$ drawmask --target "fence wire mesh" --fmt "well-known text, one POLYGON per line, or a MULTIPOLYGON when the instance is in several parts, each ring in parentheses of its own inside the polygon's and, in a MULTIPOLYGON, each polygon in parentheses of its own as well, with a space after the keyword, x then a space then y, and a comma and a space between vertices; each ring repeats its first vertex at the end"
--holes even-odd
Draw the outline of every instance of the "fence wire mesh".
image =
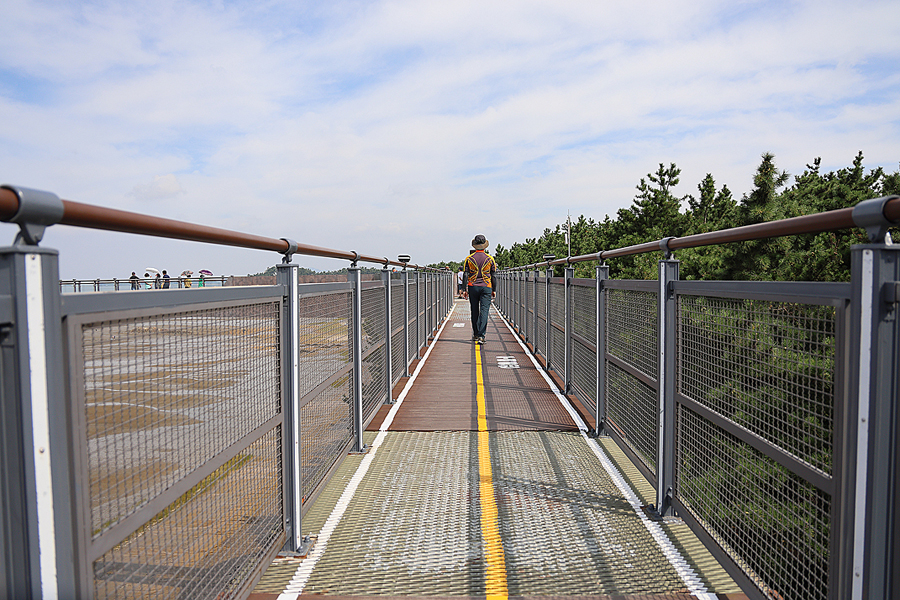
POLYGON ((264 562, 271 548, 283 540, 281 461, 281 429, 277 426, 201 481, 94 563, 94 598, 199 598, 223 599, 239 597, 251 573, 267 566, 264 562))
POLYGON ((299 345, 299 375, 301 402, 300 416, 301 426, 301 493, 304 501, 322 481, 332 466, 340 457, 350 439, 352 423, 351 380, 350 372, 352 344, 352 294, 348 290, 334 293, 300 297, 298 306, 300 318, 299 345), (333 380, 326 388, 311 396, 312 391, 329 380, 333 380), (342 371, 348 371, 344 375, 336 376, 342 371))
POLYGON ((831 501, 830 497, 770 459, 682 405, 678 412, 678 437, 676 483, 678 497, 692 514, 769 598, 787 598, 821 599, 828 597, 828 571, 831 501))
POLYGON ((556 283, 551 281, 550 290, 550 311, 551 324, 549 345, 551 362, 553 369, 560 373, 564 374, 565 354, 565 286, 563 282, 556 283))
POLYGON ((542 278, 538 278, 536 284, 537 309, 538 313, 536 321, 537 332, 536 333, 536 350, 546 356, 547 354, 547 337, 546 333, 547 309, 546 286, 546 279, 542 278))
POLYGON ((409 277, 408 295, 408 309, 409 321, 407 330, 408 352, 407 361, 410 362, 415 359, 418 355, 417 333, 418 329, 417 308, 417 286, 413 277, 409 277))
POLYGON ((386 385, 386 328, 385 294, 383 286, 362 290, 362 350, 363 360, 361 373, 363 401, 363 417, 364 421, 375 411, 385 398, 386 385))
POLYGON ((835 357, 835 327, 836 309, 832 307, 754 300, 738 300, 679 295, 678 391, 699 402, 827 474, 831 472, 835 357))
POLYGON ((657 466, 658 427, 659 417, 657 392, 629 373, 608 361, 606 366, 607 382, 607 419, 609 424, 615 428, 648 469, 655 474, 657 466))
POLYGON ((83 390, 93 538, 98 536, 247 433, 280 412, 279 303, 257 304, 88 323, 82 326, 80 352, 83 359, 83 390))
POLYGON ((617 289, 607 289, 607 352, 626 362, 654 380, 658 378, 658 334, 657 295, 651 292, 617 289))

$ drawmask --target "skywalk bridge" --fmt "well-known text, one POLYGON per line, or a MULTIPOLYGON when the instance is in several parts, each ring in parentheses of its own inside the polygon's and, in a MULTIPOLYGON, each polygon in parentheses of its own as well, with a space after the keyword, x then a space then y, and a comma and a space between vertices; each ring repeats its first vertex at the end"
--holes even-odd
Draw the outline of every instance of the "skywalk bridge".
POLYGON ((897 594, 900 553, 893 503, 899 483, 898 397, 900 262, 886 230, 900 220, 900 197, 874 199, 851 209, 555 260, 502 272, 487 346, 471 345, 464 303, 452 301, 453 274, 392 260, 95 207, 8 185, 0 190, 0 219, 20 225, 15 244, 0 251, 0 365, 2 372, 3 565, 0 586, 5 597, 148 597, 197 598, 329 596, 604 597, 892 598, 897 594), (60 294, 55 251, 40 246, 45 227, 56 223, 276 251, 284 255, 275 286, 60 294), (853 280, 847 284, 680 281, 672 251, 710 244, 855 227, 865 227, 871 242, 853 250, 853 280), (350 261, 347 283, 299 285, 291 257, 299 253, 350 261), (603 261, 654 250, 663 254, 656 281, 609 281, 603 261), (597 260, 596 278, 553 277, 550 267, 597 260), (361 282, 359 262, 383 264, 381 281, 361 282))

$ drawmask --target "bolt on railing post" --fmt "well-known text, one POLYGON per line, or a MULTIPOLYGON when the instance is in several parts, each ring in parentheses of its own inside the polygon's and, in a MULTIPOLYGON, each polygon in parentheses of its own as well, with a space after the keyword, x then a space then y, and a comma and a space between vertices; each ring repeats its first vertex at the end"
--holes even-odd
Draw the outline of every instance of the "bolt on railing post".
POLYGON ((609 267, 603 264, 596 266, 596 321, 595 325, 596 355, 595 409, 595 436, 604 435, 606 410, 606 364, 605 359, 607 344, 606 319, 606 293, 604 287, 605 283, 609 278, 609 267))
POLYGON ((82 543, 91 536, 79 533, 73 474, 80 471, 66 416, 69 410, 64 378, 59 375, 65 371, 57 250, 17 243, 0 251, 0 288, 9 294, 0 306, 0 373, 0 406, 2 410, 0 460, 4 483, 0 492, 0 508, 5 516, 1 529, 7 545, 7 554, 0 576, 5 583, 2 589, 12 597, 31 598, 81 597, 89 595, 87 581, 93 581, 92 565, 83 558, 82 543))
POLYGON ((565 393, 568 394, 572 392, 573 351, 573 316, 574 310, 572 297, 574 289, 573 283, 575 268, 567 266, 564 272, 564 283, 565 305, 564 327, 565 383, 565 393))
POLYGON ((658 372, 659 393, 658 398, 659 427, 658 435, 656 509, 660 515, 671 515, 673 511, 672 500, 674 492, 675 444, 675 348, 676 302, 671 283, 679 279, 679 260, 666 259, 659 262, 658 297, 658 349, 659 353, 658 372))
POLYGON ((363 429, 362 368, 362 349, 361 270, 355 261, 348 269, 348 276, 352 289, 351 299, 352 325, 352 358, 353 366, 352 391, 354 451, 359 452, 364 451, 363 429))
POLYGON ((302 510, 302 455, 299 398, 299 281, 297 265, 288 263, 276 264, 276 283, 285 287, 283 299, 281 335, 281 348, 282 394, 281 403, 283 415, 282 438, 282 454, 283 500, 286 540, 285 549, 294 552, 302 546, 301 514, 302 510))
POLYGON ((900 590, 900 521, 896 509, 900 478, 900 342, 900 246, 883 244, 854 245, 851 254, 851 297, 849 323, 847 397, 845 414, 835 416, 842 420, 840 452, 835 467, 839 469, 836 513, 832 521, 832 566, 836 573, 829 594, 830 599, 895 598, 900 590))
POLYGON ((392 365, 392 322, 391 287, 392 283, 391 278, 391 272, 386 262, 382 270, 382 278, 385 288, 384 298, 385 306, 385 348, 386 380, 387 390, 385 403, 392 403, 393 399, 392 390, 393 386, 392 365))

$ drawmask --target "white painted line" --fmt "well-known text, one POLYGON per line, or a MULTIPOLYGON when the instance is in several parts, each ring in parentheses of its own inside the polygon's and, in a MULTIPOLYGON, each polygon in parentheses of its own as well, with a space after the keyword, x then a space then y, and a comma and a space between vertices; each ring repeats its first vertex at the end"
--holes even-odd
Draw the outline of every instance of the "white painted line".
MULTIPOLYGON (((277 600, 297 600, 308 581, 320 557, 324 554, 329 540, 345 513, 357 489, 367 472, 379 447, 383 443, 388 428, 434 347, 449 319, 448 317, 442 325, 399 396, 383 422, 369 451, 364 457, 319 533, 315 544, 307 558, 301 562, 291 580, 279 596, 277 600)), ((454 309, 450 311, 451 316, 454 309)))
POLYGON ((710 594, 696 573, 673 544, 659 524, 649 519, 642 509, 640 501, 596 440, 588 438, 588 428, 577 412, 568 400, 559 390, 553 381, 539 364, 534 356, 521 341, 504 317, 498 314, 521 347, 562 405, 566 409, 590 448, 633 509, 670 563, 684 583, 690 593, 702 599, 715 598, 715 594, 710 594))
POLYGON ((55 531, 49 424, 49 400, 47 384, 47 367, 46 360, 44 298, 42 283, 42 259, 40 254, 25 254, 26 315, 29 359, 33 447, 40 571, 42 598, 58 598, 55 544, 55 531))

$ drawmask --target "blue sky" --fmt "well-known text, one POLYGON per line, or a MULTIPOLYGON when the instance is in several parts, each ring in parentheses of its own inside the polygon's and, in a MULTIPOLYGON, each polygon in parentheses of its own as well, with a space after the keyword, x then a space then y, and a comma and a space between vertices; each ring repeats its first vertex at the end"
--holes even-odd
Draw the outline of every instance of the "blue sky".
MULTIPOLYGON (((476 232, 505 247, 563 221, 568 213, 600 219, 632 203, 637 182, 660 163, 676 163, 683 171, 676 195, 691 194, 707 172, 739 196, 748 191, 762 153, 774 152, 778 166, 795 175, 820 155, 824 170, 846 167, 861 149, 867 166, 897 170, 900 159, 900 4, 896 0, 864 2, 715 2, 701 0, 621 3, 537 1, 498 2, 330 1, 199 2, 158 0, 144 6, 137 3, 4 0, 0 44, 0 163, 4 182, 53 191, 63 198, 378 256, 410 253, 416 263, 460 259, 476 232)), ((43 243, 59 250, 63 278, 124 277, 147 266, 241 275, 259 271, 278 260, 271 254, 54 226, 43 243)), ((344 267, 341 261, 296 257, 298 263, 318 270, 344 267)), ((16 227, 3 224, 10 242, 16 227)))

